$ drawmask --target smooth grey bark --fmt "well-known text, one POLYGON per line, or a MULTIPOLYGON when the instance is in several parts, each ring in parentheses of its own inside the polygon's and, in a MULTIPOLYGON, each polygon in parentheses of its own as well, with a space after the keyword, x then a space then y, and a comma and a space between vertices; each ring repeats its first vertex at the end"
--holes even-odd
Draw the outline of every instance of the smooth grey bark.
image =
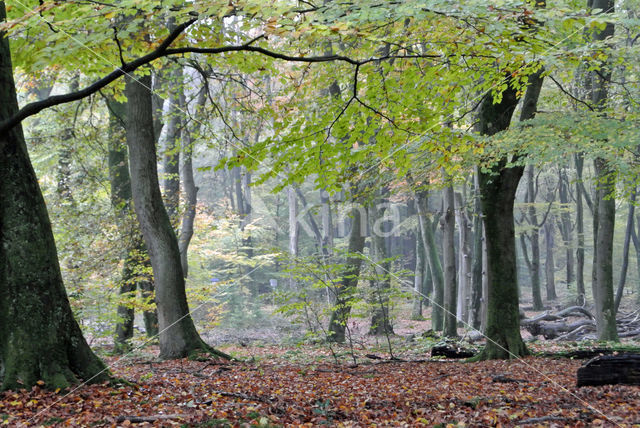
MULTIPOLYGON (((197 196, 199 189, 195 184, 192 158, 195 145, 194 135, 198 136, 200 131, 202 122, 197 119, 191 129, 189 126, 189 120, 185 117, 182 124, 182 151, 183 155, 182 176, 185 203, 183 211, 180 233, 178 238, 179 248, 184 277, 187 278, 189 273, 188 258, 188 248, 194 233, 194 226, 196 214, 197 196)), ((199 93, 193 116, 196 117, 199 112, 199 109, 204 108, 206 101, 206 93, 204 87, 199 93)), ((184 94, 184 90, 181 90, 179 101, 183 111, 187 112, 188 108, 184 94)))
POLYGON ((164 125, 163 108, 165 100, 159 95, 162 90, 162 82, 166 82, 166 75, 168 72, 167 68, 160 68, 162 69, 152 71, 152 85, 153 93, 152 98, 153 120, 153 126, 155 142, 158 143, 164 125))
POLYGON ((557 298, 555 286, 555 263, 554 252, 555 242, 553 226, 553 222, 547 221, 544 225, 545 249, 545 273, 546 295, 546 300, 556 300, 557 298))
MULTIPOLYGON (((596 327, 599 340, 618 341, 613 292, 613 239, 615 223, 615 201, 613 197, 608 198, 612 190, 611 183, 598 183, 594 204, 594 255, 593 282, 592 286, 595 305, 596 327)), ((609 177, 613 172, 604 159, 598 158, 594 160, 595 175, 600 178, 609 177)))
POLYGON ((443 334, 447 337, 457 337, 457 277, 455 245, 455 213, 454 190, 451 183, 443 189, 443 215, 441 219, 443 232, 444 290, 444 321, 443 334))
POLYGON ((569 187, 569 182, 566 171, 566 165, 561 165, 559 172, 559 177, 558 190, 559 200, 563 208, 560 214, 559 229, 561 234, 565 251, 566 267, 566 282, 568 288, 575 282, 574 272, 575 268, 572 233, 573 229, 571 222, 570 214, 569 187))
MULTIPOLYGON (((537 219, 535 206, 536 192, 534 189, 534 166, 530 165, 527 174, 528 179, 527 192, 527 198, 529 205, 528 214, 530 223, 533 227, 530 237, 532 250, 531 267, 531 280, 534 310, 539 310, 543 307, 540 290, 540 256, 539 233, 540 225, 537 219)), ((523 122, 533 118, 537 109, 537 105, 543 82, 542 74, 544 70, 540 69, 534 74, 529 79, 530 84, 527 88, 519 120, 523 122)))
POLYGON ((459 268, 458 279, 458 298, 457 313, 459 321, 466 324, 470 321, 469 316, 469 306, 471 291, 471 265, 472 257, 471 226, 462 193, 456 192, 455 196, 456 210, 456 222, 458 226, 458 234, 459 238, 458 251, 459 268))
MULTIPOLYGON (((71 187, 71 177, 72 149, 70 145, 73 141, 74 137, 73 128, 68 126, 64 130, 61 136, 61 143, 58 152, 57 179, 57 191, 60 201, 63 205, 76 206, 71 187)), ((76 92, 79 88, 79 75, 75 74, 70 83, 69 92, 76 92)))
POLYGON ((629 258, 630 243, 632 235, 632 231, 634 228, 634 220, 636 195, 636 190, 635 188, 631 194, 628 209, 627 220, 623 249, 622 263, 619 280, 615 296, 614 306, 616 315, 618 312, 622 298, 627 275, 629 258))
POLYGON ((530 165, 527 169, 527 188, 528 218, 532 228, 530 233, 531 253, 531 268, 530 268, 533 305, 534 310, 543 310, 540 281, 540 252, 539 233, 540 227, 537 216, 535 205, 536 192, 534 186, 534 166, 530 165))
MULTIPOLYGON (((73 315, 61 276, 55 243, 45 203, 27 151, 21 124, 19 124, 0 134, 0 246, 0 390, 30 388, 41 380, 48 389, 63 388, 80 379, 92 382, 101 382, 110 378, 107 368, 88 346, 73 315)), ((0 30, 0 121, 6 120, 19 112, 8 40, 0 30)), ((6 21, 5 3, 0 0, 0 24, 6 21)))
POLYGON ((415 198, 420 226, 421 236, 426 251, 429 268, 431 275, 433 287, 432 310, 431 320, 433 329, 440 332, 444 327, 444 274, 437 248, 431 222, 428 217, 427 210, 427 198, 428 192, 423 189, 415 190, 415 198))
MULTIPOLYGON (((288 247, 290 256, 294 259, 298 256, 299 224, 297 220, 298 212, 298 205, 296 196, 296 192, 293 186, 287 186, 288 209, 289 231, 289 242, 288 247)), ((295 279, 292 274, 289 279, 289 284, 291 289, 295 289, 296 285, 295 279)))
MULTIPOLYGON (((416 263, 414 273, 414 294, 411 319, 416 320, 423 320, 422 305, 425 292, 424 288, 425 276, 425 261, 426 257, 423 242, 421 236, 421 232, 418 230, 415 241, 416 263)), ((420 228, 420 224, 417 225, 418 229, 420 228)))
MULTIPOLYGON (((108 162, 111 198, 111 203, 114 209, 121 239, 126 244, 123 253, 124 262, 119 293, 125 298, 139 289, 144 300, 153 302, 154 296, 154 287, 152 279, 136 274, 140 266, 150 267, 150 262, 140 229, 135 218, 133 207, 126 141, 126 104, 107 98, 107 105, 110 117, 108 151, 108 162)), ((126 350, 126 341, 133 336, 134 309, 131 305, 121 304, 117 307, 118 320, 116 325, 114 342, 118 351, 126 350)), ((143 312, 146 336, 153 337, 158 334, 158 322, 157 313, 155 308, 143 312)))
POLYGON ((151 260, 156 288, 156 302, 158 310, 160 349, 160 358, 181 358, 202 350, 227 358, 226 354, 217 351, 205 344, 196 331, 188 306, 177 238, 162 200, 157 171, 155 141, 153 134, 153 124, 151 94, 149 90, 151 76, 126 77, 125 92, 128 100, 127 107, 127 143, 129 150, 132 193, 137 216, 151 260))
POLYGON ((183 113, 180 104, 180 98, 184 96, 184 91, 182 79, 182 69, 177 65, 172 65, 171 70, 167 75, 172 90, 167 101, 166 113, 163 120, 166 125, 165 138, 163 142, 162 157, 162 184, 164 201, 168 215, 173 225, 177 225, 180 199, 180 154, 181 148, 180 137, 185 135, 182 132, 183 113))
MULTIPOLYGON (((618 341, 618 336, 616 323, 613 290, 613 242, 615 223, 615 171, 608 161, 602 158, 595 158, 594 162, 595 178, 597 185, 596 194, 593 202, 594 206, 594 259, 592 287, 596 309, 596 327, 599 340, 618 341)), ((590 72, 590 100, 597 110, 604 111, 608 96, 608 88, 611 78, 611 65, 605 61, 601 65, 601 69, 590 72)), ((614 0, 588 0, 588 6, 607 14, 614 12, 614 0)), ((614 23, 608 22, 603 30, 595 29, 592 35, 593 41, 604 41, 613 36, 614 32, 614 23)))
POLYGON ((576 169, 576 182, 575 186, 576 200, 576 236, 577 240, 576 257, 576 291, 577 295, 576 304, 581 305, 586 304, 586 296, 584 278, 585 252, 584 214, 583 197, 584 186, 582 182, 583 170, 583 158, 582 154, 576 154, 574 158, 576 169))
POLYGON ((479 192, 478 173, 474 172, 474 211, 473 222, 473 261, 471 271, 471 287, 470 322, 473 328, 479 330, 482 324, 483 278, 483 245, 484 239, 479 192))

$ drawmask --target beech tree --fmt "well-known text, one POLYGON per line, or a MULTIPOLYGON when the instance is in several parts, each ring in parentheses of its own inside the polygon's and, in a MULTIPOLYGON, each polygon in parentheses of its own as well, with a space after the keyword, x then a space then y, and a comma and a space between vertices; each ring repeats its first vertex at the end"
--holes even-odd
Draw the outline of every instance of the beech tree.
MULTIPOLYGON (((91 350, 73 316, 62 280, 55 243, 45 203, 29 158, 21 125, 17 124, 0 132, 0 244, 0 389, 29 388, 41 379, 50 388, 63 388, 80 378, 93 381, 102 381, 110 376, 105 366, 91 350)), ((18 107, 9 42, 4 32, 0 30, 0 122, 6 121, 18 112, 18 107)), ((0 2, 0 24, 6 20, 5 2, 0 2)))

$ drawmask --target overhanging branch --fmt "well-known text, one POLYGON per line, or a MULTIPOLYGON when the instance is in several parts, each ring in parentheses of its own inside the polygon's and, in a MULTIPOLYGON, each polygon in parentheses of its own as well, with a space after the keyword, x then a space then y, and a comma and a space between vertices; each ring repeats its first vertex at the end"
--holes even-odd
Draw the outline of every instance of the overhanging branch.
POLYGON ((357 60, 347 56, 339 55, 309 56, 297 56, 280 53, 262 47, 252 46, 252 43, 261 38, 260 36, 240 45, 228 46, 213 48, 185 47, 169 49, 169 47, 178 37, 181 33, 198 20, 194 18, 175 27, 168 36, 154 51, 135 60, 128 62, 92 84, 80 90, 61 95, 51 96, 43 100, 27 104, 12 116, 0 123, 0 133, 5 133, 28 117, 32 116, 47 108, 58 105, 79 100, 91 95, 97 92, 119 78, 133 72, 137 69, 152 62, 157 59, 164 57, 188 53, 217 54, 235 52, 255 52, 276 59, 293 62, 315 63, 341 61, 356 66, 356 70, 362 65, 376 61, 398 59, 427 58, 440 58, 442 55, 387 55, 380 57, 357 60))

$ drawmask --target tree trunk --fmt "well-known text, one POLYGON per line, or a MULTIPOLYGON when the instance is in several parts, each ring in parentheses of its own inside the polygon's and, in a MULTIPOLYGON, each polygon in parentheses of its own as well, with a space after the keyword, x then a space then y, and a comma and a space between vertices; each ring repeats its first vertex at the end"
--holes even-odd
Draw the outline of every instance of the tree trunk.
MULTIPOLYGON (((594 161, 595 177, 597 188, 594 202, 594 262, 593 277, 594 281, 592 286, 596 309, 596 320, 598 340, 618 341, 616 325, 613 290, 613 242, 615 222, 615 172, 612 167, 605 159, 597 158, 594 161)), ((607 64, 603 62, 603 70, 590 72, 590 97, 593 104, 600 111, 604 110, 608 96, 608 85, 611 79, 611 72, 607 64)), ((589 7, 607 13, 614 13, 614 0, 589 0, 589 7)), ((593 31, 593 41, 603 41, 614 35, 614 27, 613 23, 607 23, 604 29, 593 31)))
POLYGON ((444 281, 444 297, 445 309, 443 334, 448 337, 457 337, 457 288, 455 242, 455 213, 454 190, 450 183, 443 191, 444 208, 443 210, 444 214, 442 218, 443 238, 444 281))
MULTIPOLYGON (((424 288, 423 290, 425 271, 425 253, 420 233, 420 232, 416 236, 416 243, 415 247, 416 255, 416 261, 414 273, 414 292, 413 305, 411 319, 414 320, 423 320, 422 307, 424 288)), ((420 226, 418 223, 418 229, 420 226)))
MULTIPOLYGON (((634 225, 631 230, 631 237, 633 241, 636 252, 636 262, 638 278, 637 284, 636 297, 636 303, 640 305, 640 238, 636 230, 636 226, 634 225)), ((636 225, 640 226, 640 214, 635 220, 636 225)))
POLYGON ((444 327, 444 275, 431 223, 428 218, 427 213, 427 190, 416 190, 415 195, 416 204, 420 226, 421 236, 426 251, 428 264, 430 269, 433 287, 432 312, 431 320, 433 329, 440 332, 444 327))
POLYGON ((458 290, 458 319, 465 324, 469 322, 469 304, 471 288, 471 262, 472 258, 471 245, 471 227, 463 198, 461 193, 455 193, 456 211, 456 221, 458 225, 459 233, 459 274, 458 281, 459 285, 458 290))
POLYGON ((328 328, 329 336, 328 340, 338 343, 344 343, 346 336, 346 325, 351 309, 351 294, 355 291, 358 281, 362 259, 356 255, 363 253, 366 235, 362 229, 364 225, 361 211, 363 206, 354 205, 351 211, 352 215, 351 228, 349 238, 347 259, 341 282, 336 286, 335 293, 335 305, 333 306, 328 328))
MULTIPOLYGON (((614 183, 604 183, 600 181, 597 186, 596 196, 594 200, 594 234, 595 238, 594 247, 594 280, 592 286, 596 310, 595 312, 598 340, 618 341, 615 313, 613 290, 613 241, 615 222, 615 199, 606 197, 613 191, 614 183)), ((610 178, 613 173, 605 160, 599 158, 594 161, 595 175, 601 179, 610 178)))
POLYGON ((117 319, 114 339, 116 350, 124 350, 127 340, 133 338, 134 309, 132 305, 126 304, 126 300, 134 295, 136 287, 133 277, 133 270, 130 264, 133 234, 126 232, 133 226, 131 222, 131 190, 124 134, 125 104, 108 99, 108 106, 110 114, 110 119, 108 141, 108 162, 111 197, 111 202, 115 212, 120 232, 120 240, 128 243, 124 253, 125 262, 122 274, 119 295, 121 301, 117 309, 117 319))
MULTIPOLYGON (((391 287, 391 263, 388 259, 387 249, 385 239, 384 217, 388 202, 383 199, 378 199, 378 205, 370 208, 369 213, 375 212, 375 215, 369 215, 371 235, 371 245, 375 262, 374 269, 376 274, 373 282, 372 298, 371 302, 372 308, 372 313, 371 324, 369 332, 370 335, 384 335, 393 334, 393 328, 390 321, 389 312, 390 307, 389 302, 389 294, 391 287)), ((380 192, 388 193, 387 188, 380 192)))
POLYGON ((568 190, 569 184, 564 164, 560 169, 559 176, 559 186, 558 191, 560 203, 562 204, 562 210, 560 216, 560 225, 559 229, 561 233, 565 250, 566 266, 566 283, 568 288, 574 283, 574 260, 572 240, 572 228, 570 216, 569 194, 568 190))
POLYGON ((322 234, 323 248, 323 254, 331 254, 333 250, 334 240, 333 219, 330 199, 329 194, 326 190, 322 190, 320 195, 321 203, 322 234))
MULTIPOLYGON (((179 247, 183 272, 185 278, 187 278, 189 273, 188 262, 188 248, 194 232, 194 225, 196 213, 197 195, 199 189, 195 184, 192 158, 195 142, 192 135, 198 135, 201 127, 201 122, 197 120, 193 130, 189 130, 188 121, 185 117, 182 124, 182 142, 183 164, 182 171, 184 192, 185 196, 185 203, 179 238, 179 247)), ((199 93, 193 115, 195 116, 199 113, 199 109, 204 108, 206 101, 206 93, 204 88, 199 93)), ((179 99, 182 110, 186 112, 188 108, 184 94, 184 90, 181 90, 179 99)))
POLYGON ((584 220, 583 193, 582 173, 583 169, 583 158, 581 154, 575 154, 576 173, 577 177, 576 182, 576 225, 577 237, 576 260, 576 291, 577 295, 576 304, 581 305, 586 304, 586 297, 584 279, 585 249, 584 220))
POLYGON ((625 235, 623 248, 622 265, 618 284, 616 292, 614 305, 616 315, 618 312, 623 294, 625 284, 627 275, 629 258, 630 243, 632 235, 632 230, 634 230, 634 219, 636 195, 636 190, 634 189, 631 195, 628 208, 627 223, 625 231, 625 235))
POLYGON ((173 89, 169 98, 164 117, 164 121, 166 124, 166 130, 162 154, 162 179, 164 201, 167 213, 173 225, 177 225, 180 199, 180 139, 182 124, 182 118, 183 114, 180 107, 180 96, 184 97, 183 93, 182 70, 179 65, 172 65, 172 70, 168 73, 169 82, 173 89))
MULTIPOLYGON (((41 379, 49 389, 63 388, 81 378, 93 382, 103 381, 109 377, 107 368, 88 346, 73 315, 62 281, 53 234, 45 203, 29 158, 21 125, 17 125, 7 132, 0 134, 0 243, 0 389, 29 389, 41 379)), ((7 119, 17 112, 18 106, 12 71, 8 39, 0 31, 0 121, 7 119)), ((0 0, 0 24, 6 21, 5 3, 0 0)))
MULTIPOLYGON (((534 189, 534 171, 533 166, 529 166, 528 175, 527 197, 529 204, 529 217, 533 228, 531 232, 532 257, 531 264, 533 305, 536 310, 543 308, 540 290, 540 278, 539 265, 540 261, 539 238, 539 225, 537 219, 535 207, 535 197, 536 193, 534 189)), ((537 109, 537 105, 543 82, 542 74, 544 70, 542 68, 529 77, 529 85, 523 101, 523 105, 519 120, 523 122, 534 118, 537 109)))
MULTIPOLYGON (((501 159, 488 171, 479 173, 481 200, 487 250, 487 274, 488 278, 487 313, 487 322, 485 332, 487 343, 483 351, 479 354, 478 359, 515 358, 529 354, 520 334, 514 215, 513 210, 516 190, 524 168, 519 166, 507 167, 507 159, 501 159)), ((503 93, 500 102, 494 103, 491 94, 486 95, 480 105, 478 127, 481 135, 491 135, 508 128, 514 110, 518 102, 516 90, 509 86, 503 93)), ((527 90, 527 97, 535 83, 530 80, 530 86, 527 90)))
POLYGON ((548 220, 544 225, 545 247, 545 271, 546 293, 546 300, 556 300, 557 298, 555 286, 555 268, 554 249, 555 243, 554 239, 553 222, 548 220))
MULTIPOLYGON (((150 267, 148 255, 139 226, 134 216, 129 169, 125 134, 126 120, 126 105, 108 98, 107 103, 110 115, 109 148, 108 159, 111 195, 111 202, 116 214, 121 240, 127 244, 123 254, 124 262, 119 293, 123 302, 119 304, 117 309, 118 319, 116 325, 114 340, 117 352, 126 350, 125 342, 133 336, 134 308, 125 302, 135 294, 135 289, 139 289, 145 303, 153 302, 154 289, 152 279, 137 274, 140 270, 140 266, 150 267)), ((157 313, 155 309, 144 311, 145 330, 147 337, 154 337, 158 331, 158 324, 157 313)))
POLYGON ((127 107, 127 143, 129 148, 132 190, 135 209, 150 256, 156 285, 156 301, 158 309, 160 348, 160 358, 179 358, 187 356, 195 351, 204 350, 226 357, 226 355, 214 350, 204 343, 197 332, 189 311, 177 239, 163 203, 158 180, 155 144, 153 133, 151 93, 148 88, 150 84, 150 76, 137 76, 137 81, 127 76, 125 90, 128 100, 127 107))
POLYGON ((480 173, 480 182, 482 194, 482 210, 484 217, 484 226, 486 233, 488 290, 487 303, 487 322, 485 333, 488 339, 487 344, 481 354, 481 359, 512 358, 527 355, 528 351, 520 335, 516 256, 513 207, 517 185, 523 171, 521 167, 503 168, 496 167, 493 172, 499 175, 480 173))
MULTIPOLYGON (((289 186, 287 189, 288 203, 289 233, 289 254, 294 260, 298 255, 298 244, 299 224, 297 220, 298 212, 296 193, 293 186, 289 186)), ((293 291, 296 286, 296 281, 292 273, 289 279, 290 287, 293 291)))
POLYGON ((530 236, 531 248, 531 268, 530 268, 533 305, 533 310, 542 310, 544 306, 542 301, 540 281, 540 256, 539 227, 535 205, 535 196, 536 194, 534 186, 534 167, 532 165, 527 168, 527 192, 528 216, 531 226, 530 236))
POLYGON ((478 176, 477 171, 474 175, 474 206, 473 229, 473 254, 472 277, 471 302, 471 324, 473 328, 479 330, 482 324, 483 278, 483 233, 482 216, 480 202, 478 176))

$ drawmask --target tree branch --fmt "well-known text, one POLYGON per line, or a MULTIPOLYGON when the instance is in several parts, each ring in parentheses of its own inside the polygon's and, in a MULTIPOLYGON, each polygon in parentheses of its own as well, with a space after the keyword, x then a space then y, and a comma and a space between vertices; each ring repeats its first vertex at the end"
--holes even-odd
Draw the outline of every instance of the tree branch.
POLYGON ((196 21, 196 19, 192 19, 182 24, 177 26, 162 43, 159 47, 150 53, 126 64, 81 90, 62 95, 51 96, 43 100, 27 104, 11 117, 5 120, 0 123, 0 133, 5 133, 28 117, 36 114, 44 109, 57 105, 74 101, 87 97, 95 93, 120 77, 134 71, 138 68, 166 55, 167 49, 177 38, 182 32, 196 21))

